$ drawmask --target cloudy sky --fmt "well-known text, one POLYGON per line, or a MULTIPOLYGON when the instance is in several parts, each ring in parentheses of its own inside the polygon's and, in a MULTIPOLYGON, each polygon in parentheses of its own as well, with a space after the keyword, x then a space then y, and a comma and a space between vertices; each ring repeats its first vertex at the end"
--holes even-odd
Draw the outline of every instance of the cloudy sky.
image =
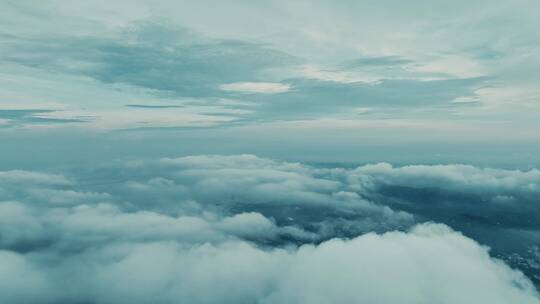
POLYGON ((0 0, 0 302, 17 304, 208 303, 446 303, 540 303, 540 34, 540 5, 537 0, 277 1, 0 0))
POLYGON ((0 5, 0 131, 5 145, 1 166, 6 167, 13 163, 48 165, 61 153, 65 162, 77 163, 130 155, 146 157, 208 153, 219 154, 247 153, 293 160, 359 162, 386 160, 403 163, 450 162, 530 166, 540 163, 539 87, 540 73, 538 4, 535 0, 501 1, 337 1, 136 1, 16 1, 4 0, 0 5), (41 159, 29 162, 35 150, 40 150, 41 159))

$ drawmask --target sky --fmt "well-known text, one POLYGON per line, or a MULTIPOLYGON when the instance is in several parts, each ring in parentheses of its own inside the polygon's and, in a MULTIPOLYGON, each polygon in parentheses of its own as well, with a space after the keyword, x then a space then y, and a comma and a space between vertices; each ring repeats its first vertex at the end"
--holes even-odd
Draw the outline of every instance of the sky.
POLYGON ((538 85, 540 64, 537 14, 539 9, 536 1, 407 1, 232 1, 156 1, 89 1, 82 3, 67 1, 5 1, 0 4, 0 133, 3 138, 4 156, 0 166, 55 166, 58 153, 75 164, 129 156, 142 157, 200 154, 234 154, 249 153, 287 160, 327 162, 466 163, 515 167, 532 167, 540 163, 538 85), (42 160, 29 161, 37 150, 42 160))
POLYGON ((70 1, 0 0, 0 302, 14 304, 169 304, 182 303, 317 304, 334 303, 540 304, 540 34, 540 3, 535 0, 466 1, 420 0, 305 1, 113 0, 70 1))

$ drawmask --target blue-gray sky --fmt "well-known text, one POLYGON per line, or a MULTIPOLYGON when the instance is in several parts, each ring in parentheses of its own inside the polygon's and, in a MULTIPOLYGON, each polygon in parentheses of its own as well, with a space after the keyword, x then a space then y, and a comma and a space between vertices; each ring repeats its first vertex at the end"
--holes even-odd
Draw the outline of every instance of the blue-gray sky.
POLYGON ((63 158, 75 161, 133 156, 158 156, 200 153, 254 153, 271 157, 313 161, 480 162, 496 162, 500 164, 539 164, 540 115, 540 39, 538 34, 540 6, 537 1, 296 1, 87 1, 7 1, 0 2, 0 135, 3 139, 3 166, 31 164, 35 151, 40 151, 42 160, 63 158))

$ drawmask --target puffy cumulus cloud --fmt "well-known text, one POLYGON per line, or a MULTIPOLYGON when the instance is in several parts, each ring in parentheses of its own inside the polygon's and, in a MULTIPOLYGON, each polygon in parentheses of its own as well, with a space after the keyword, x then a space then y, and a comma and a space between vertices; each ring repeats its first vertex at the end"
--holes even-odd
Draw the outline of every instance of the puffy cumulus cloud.
MULTIPOLYGON (((261 158, 251 155, 239 155, 235 156, 192 156, 177 158, 167 158, 152 162, 130 164, 129 170, 151 172, 159 177, 148 176, 143 180, 132 181, 131 188, 152 189, 157 185, 162 189, 175 189, 184 196, 192 198, 200 202, 225 202, 234 200, 260 208, 268 204, 278 204, 284 208, 291 205, 301 207, 318 205, 322 208, 330 206, 333 210, 351 211, 359 208, 364 212, 371 210, 379 211, 386 206, 394 206, 393 203, 410 201, 413 205, 427 207, 424 205, 445 205, 461 212, 465 207, 480 212, 490 212, 499 213, 505 210, 525 214, 540 208, 536 198, 540 192, 540 171, 533 169, 528 171, 482 168, 466 165, 421 165, 397 167, 384 163, 365 165, 353 169, 335 168, 322 168, 261 158)), ((393 214, 398 217, 398 211, 394 210, 393 214)))
POLYGON ((6 303, 37 303, 43 301, 44 298, 50 300, 44 300, 50 302, 54 293, 53 286, 48 280, 45 273, 41 271, 37 266, 21 255, 10 251, 0 250, 0 299, 6 303))
POLYGON ((12 303, 26 303, 39 297, 41 303, 176 303, 180 302, 199 303, 336 303, 357 302, 380 303, 540 303, 537 293, 531 283, 522 274, 491 258, 484 247, 443 225, 425 224, 416 227, 408 232, 391 232, 380 235, 371 233, 349 240, 334 239, 316 246, 306 245, 297 248, 265 250, 241 241, 227 241, 217 244, 203 244, 191 246, 176 242, 116 243, 60 258, 54 251, 38 255, 24 255, 2 251, 2 260, 13 262, 0 267, 0 289, 7 291, 0 294, 1 301, 12 303), (24 276, 25 280, 10 279, 24 276))
POLYGON ((306 242, 314 241, 318 239, 318 235, 312 232, 307 232, 295 226, 289 226, 277 227, 274 221, 265 217, 259 213, 253 212, 246 212, 222 219, 217 225, 221 230, 246 239, 257 240, 272 240, 279 236, 287 237, 306 242))
POLYGON ((420 221, 427 219, 448 224, 481 242, 491 246, 495 255, 503 259, 513 266, 522 269, 534 280, 536 284, 540 284, 540 257, 535 253, 535 249, 540 240, 538 233, 540 229, 540 205, 537 200, 540 193, 540 172, 536 169, 525 171, 474 167, 467 165, 440 165, 426 166, 420 165, 397 167, 384 163, 362 166, 348 172, 347 177, 349 184, 367 199, 384 204, 393 208, 413 214, 420 221))
POLYGON ((174 208, 176 212, 191 212, 199 208, 227 213, 248 212, 258 212, 270 218, 274 218, 279 225, 291 224, 300 226, 309 231, 316 232, 321 239, 334 237, 339 230, 340 235, 349 237, 373 230, 382 231, 410 226, 414 220, 412 215, 405 212, 394 210, 384 205, 374 203, 362 198, 361 194, 352 191, 346 181, 346 171, 341 169, 325 169, 315 168, 297 163, 282 162, 249 155, 215 156, 192 156, 176 158, 167 158, 156 161, 131 163, 124 170, 124 174, 129 181, 116 189, 124 196, 132 196, 131 202, 143 204, 148 200, 164 202, 152 207, 160 209, 174 208), (184 201, 171 207, 171 199, 184 201), (153 184, 160 189, 157 196, 153 184), (170 200, 163 201, 164 197, 170 195, 170 200), (334 221, 342 223, 337 228, 334 221))
POLYGON ((344 303, 348 302, 371 303, 431 303, 435 302, 448 303, 510 303, 516 300, 533 303, 539 302, 534 289, 527 280, 501 263, 490 259, 485 248, 442 225, 427 224, 415 227, 410 233, 392 232, 383 235, 367 234, 350 241, 334 240, 324 243, 317 247, 305 246, 299 249, 285 279, 278 284, 277 291, 272 293, 264 303, 344 303))
POLYGON ((61 204, 76 205, 82 203, 97 203, 110 200, 111 196, 107 193, 103 192, 81 191, 76 190, 78 185, 69 178, 61 174, 56 174, 18 170, 13 170, 9 171, 0 171, 0 201, 5 200, 15 200, 24 202, 33 205, 37 208, 47 208, 47 205, 63 205, 61 204))
POLYGON ((384 163, 362 166, 351 171, 348 176, 349 182, 371 199, 379 199, 392 200, 396 203, 408 203, 410 208, 418 209, 417 212, 424 212, 433 208, 446 208, 447 218, 451 214, 467 214, 480 217, 485 221, 510 227, 539 229, 540 209, 537 198, 540 193, 540 171, 536 169, 527 171, 484 168, 480 168, 468 165, 442 165, 426 166, 420 165, 397 167, 384 163))
POLYGON ((2 268, 6 274, 32 276, 27 287, 14 288, 6 282, 1 288, 13 290, 0 300, 15 303, 11 298, 32 303, 34 295, 52 303, 132 303, 173 302, 212 303, 217 301, 237 303, 397 302, 400 297, 411 303, 429 303, 436 299, 448 299, 447 303, 483 302, 494 303, 534 303, 534 290, 523 276, 490 257, 496 257, 521 270, 536 283, 540 282, 536 245, 539 241, 537 218, 538 172, 489 169, 458 165, 392 167, 388 164, 365 165, 355 168, 332 168, 260 158, 252 155, 201 155, 153 160, 120 161, 97 167, 66 170, 63 174, 22 171, 0 171, 0 249, 12 266, 2 268), (410 230, 415 225, 427 221, 441 222, 449 226, 422 225, 410 230), (375 292, 375 286, 392 286, 388 292, 375 292), (33 291, 19 297, 16 291, 32 287, 33 291), (493 249, 489 252, 477 244, 486 244, 493 249), (62 286, 68 276, 71 286, 62 286), (451 230, 463 231, 464 236, 451 230))
POLYGON ((19 251, 24 251, 28 248, 33 248, 42 244, 48 237, 48 233, 40 221, 37 220, 37 215, 32 213, 32 209, 19 202, 6 201, 8 202, 0 202, 0 248, 8 248, 19 251))
POLYGON ((106 167, 70 172, 70 179, 60 175, 21 171, 0 172, 0 177, 3 181, 2 192, 4 200, 20 201, 39 209, 54 207, 48 205, 67 206, 105 204, 114 205, 123 212, 149 211, 174 216, 198 216, 204 212, 216 214, 220 217, 253 212, 274 220, 278 226, 295 226, 316 233, 321 240, 337 236, 352 237, 368 231, 383 231, 408 227, 415 221, 414 217, 447 222, 451 218, 460 217, 459 221, 482 222, 516 228, 538 229, 536 218, 540 207, 535 199, 540 189, 540 175, 537 170, 523 171, 482 168, 460 165, 416 166, 394 167, 389 164, 364 165, 354 169, 334 168, 322 168, 262 158, 251 155, 202 155, 154 160, 125 162, 106 167))
POLYGON ((45 188, 33 188, 27 190, 27 194, 33 199, 41 201, 52 204, 71 204, 83 201, 84 202, 94 202, 105 201, 111 198, 110 194, 105 193, 91 192, 81 192, 70 190, 49 189, 45 188))
POLYGON ((540 170, 534 169, 529 171, 509 170, 485 168, 480 168, 468 165, 435 165, 431 166, 419 165, 396 167, 386 163, 381 163, 373 165, 368 165, 357 168, 353 173, 366 177, 368 182, 372 180, 386 184, 395 184, 406 185, 416 187, 438 187, 453 190, 476 192, 488 192, 492 193, 515 192, 526 192, 531 193, 540 192, 540 170))
POLYGON ((280 238, 311 242, 317 239, 317 235, 305 231, 297 227, 284 225, 278 227, 273 220, 269 219, 258 213, 239 213, 229 217, 206 212, 197 216, 172 216, 149 211, 125 212, 111 204, 82 205, 66 208, 54 208, 47 210, 38 210, 17 202, 0 202, 0 220, 0 247, 20 252, 30 252, 53 246, 63 251, 80 250, 93 246, 102 246, 112 242, 176 241, 185 244, 203 243, 208 242, 213 243, 240 238, 262 242, 277 242, 280 238))
POLYGON ((217 155, 202 155, 188 156, 176 158, 164 158, 159 160, 160 163, 189 168, 222 168, 226 167, 233 168, 237 167, 242 168, 278 168, 292 170, 297 170, 303 167, 298 163, 287 163, 259 157, 249 154, 243 154, 241 155, 233 155, 229 156, 217 155))
MULTIPOLYGON (((4 208, 16 210, 19 215, 5 221, 10 229, 6 229, 0 239, 3 246, 24 251, 30 239, 47 244, 73 244, 93 240, 106 241, 124 236, 126 231, 133 231, 132 238, 167 239, 184 236, 186 240, 217 240, 226 237, 237 237, 261 244, 276 244, 318 242, 337 236, 353 237, 364 232, 406 228, 414 223, 414 218, 411 214, 370 202, 357 193, 349 191, 343 181, 343 170, 323 170, 296 163, 281 162, 249 155, 232 156, 195 156, 149 161, 124 163, 117 167, 107 167, 69 173, 72 184, 58 184, 46 185, 31 183, 18 183, 3 188, 4 208), (27 219, 39 228, 34 230, 22 229, 31 235, 14 233, 24 226, 27 219), (21 220, 20 225, 15 225, 14 220, 21 220)), ((54 175, 59 181, 67 181, 66 176, 54 175)), ((49 176, 44 173, 31 173, 37 176, 49 176)))
POLYGON ((35 184, 54 185, 67 185, 71 182, 65 177, 61 175, 43 173, 20 170, 12 170, 10 171, 0 171, 0 180, 4 185, 9 184, 9 185, 16 184, 22 184, 26 185, 30 184, 35 185, 35 184))

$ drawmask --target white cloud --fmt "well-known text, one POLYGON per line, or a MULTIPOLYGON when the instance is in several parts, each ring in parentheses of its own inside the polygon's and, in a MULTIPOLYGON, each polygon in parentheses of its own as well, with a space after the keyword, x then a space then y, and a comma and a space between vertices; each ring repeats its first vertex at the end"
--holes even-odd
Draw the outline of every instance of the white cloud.
POLYGON ((235 83, 224 84, 220 86, 220 89, 226 91, 230 91, 248 93, 264 93, 271 94, 287 92, 291 89, 291 86, 287 84, 268 82, 239 82, 235 83))
POLYGON ((62 175, 50 174, 29 171, 19 170, 12 170, 10 171, 0 171, 0 180, 4 183, 24 184, 26 185, 30 184, 57 185, 68 185, 72 183, 62 175))
POLYGON ((305 246, 299 249, 277 288, 263 303, 470 303, 539 303, 533 287, 521 275, 502 264, 489 258, 485 248, 442 225, 418 225, 410 233, 392 232, 381 235, 371 234, 364 235, 350 241, 332 240, 324 243, 317 247, 305 246))
POLYGON ((418 187, 436 187, 463 192, 470 192, 482 194, 504 193, 509 191, 518 192, 523 194, 540 192, 540 171, 536 169, 527 171, 481 168, 469 165, 415 165, 399 167, 395 167, 386 163, 381 163, 377 164, 361 166, 351 172, 350 177, 353 184, 373 185, 374 181, 377 184, 388 184, 418 187))
POLYGON ((49 281, 44 272, 40 271, 38 267, 21 255, 8 251, 0 250, 0 300, 4 303, 50 303, 54 301, 54 293, 53 286, 49 281))
POLYGON ((462 304, 467 303, 507 304, 512 303, 532 304, 540 303, 534 287, 522 274, 491 258, 484 247, 443 225, 428 224, 418 226, 409 232, 392 232, 384 234, 367 234, 351 240, 331 240, 316 246, 309 245, 287 250, 282 249, 264 250, 242 241, 225 241, 218 244, 205 244, 194 246, 170 242, 136 243, 110 243, 103 247, 60 259, 52 269, 37 258, 1 251, 3 260, 13 262, 0 267, 0 290, 10 291, 0 294, 0 301, 18 304, 28 299, 28 295, 41 296, 40 303, 51 303, 55 301, 92 301, 98 303, 171 303, 179 302, 204 303, 435 303, 462 304), (18 277, 25 277, 24 281, 12 281, 18 277))
POLYGON ((301 71, 301 75, 306 78, 311 79, 349 84, 358 82, 363 83, 372 84, 376 84, 385 78, 381 75, 374 73, 366 71, 358 71, 354 72, 334 70, 322 69, 321 68, 314 66, 307 65, 302 67, 301 71))
MULTIPOLYGON (((77 171, 70 171, 71 180, 59 175, 25 171, 0 171, 1 195, 9 200, 0 203, 0 256, 11 265, 0 265, 0 292, 0 302, 20 304, 39 298, 42 303, 82 302, 105 303, 254 303, 434 303, 540 303, 534 287, 525 276, 491 257, 486 247, 443 225, 423 224, 410 228, 421 217, 387 207, 393 199, 378 190, 380 186, 389 185, 419 189, 439 187, 460 195, 472 193, 471 200, 482 194, 489 198, 476 210, 491 217, 526 210, 524 194, 536 200, 540 175, 537 170, 525 171, 480 168, 462 165, 416 166, 395 167, 388 164, 363 165, 357 168, 323 168, 262 158, 253 155, 209 156, 201 155, 157 160, 118 162, 113 167, 84 172, 84 182, 78 183, 77 171), (99 186, 92 186, 92 176, 103 178, 103 172, 116 183, 109 184, 105 178, 99 186), (8 279, 16 276, 25 276, 25 281, 8 279), (379 201, 371 197, 375 194, 383 197, 379 201)), ((466 200, 454 206, 447 195, 438 212, 460 211, 466 200)), ((402 194, 397 198, 407 200, 408 196, 402 194)))

